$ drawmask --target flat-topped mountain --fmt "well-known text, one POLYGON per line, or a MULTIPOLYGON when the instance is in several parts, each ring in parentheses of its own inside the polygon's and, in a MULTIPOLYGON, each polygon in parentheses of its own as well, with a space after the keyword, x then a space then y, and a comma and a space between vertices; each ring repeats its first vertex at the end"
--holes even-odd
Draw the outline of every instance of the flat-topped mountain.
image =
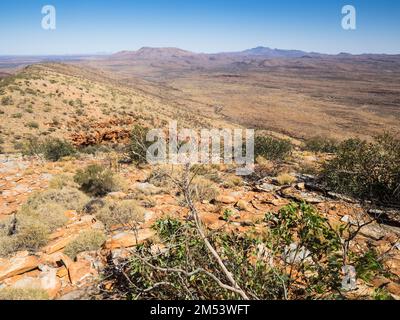
POLYGON ((122 51, 112 55, 111 58, 125 58, 130 59, 128 58, 149 59, 158 59, 175 57, 176 58, 182 57, 191 56, 195 55, 195 53, 177 48, 167 47, 169 48, 160 48, 144 47, 136 51, 122 51))

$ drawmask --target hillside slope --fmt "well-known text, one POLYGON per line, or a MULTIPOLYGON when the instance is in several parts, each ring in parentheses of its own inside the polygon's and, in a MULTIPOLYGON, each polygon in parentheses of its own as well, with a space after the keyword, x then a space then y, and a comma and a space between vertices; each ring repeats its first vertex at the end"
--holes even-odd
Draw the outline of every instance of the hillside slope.
POLYGON ((0 79, 0 113, 1 121, 0 136, 3 142, 4 152, 17 150, 22 140, 30 136, 51 136, 65 138, 77 144, 99 143, 103 141, 117 142, 121 138, 126 138, 134 123, 138 123, 155 128, 165 127, 169 120, 179 119, 180 123, 192 127, 211 126, 210 120, 203 116, 197 115, 195 111, 178 108, 174 104, 170 104, 160 97, 132 87, 125 87, 121 81, 116 81, 94 70, 69 65, 57 64, 42 64, 27 67, 15 75, 0 79))

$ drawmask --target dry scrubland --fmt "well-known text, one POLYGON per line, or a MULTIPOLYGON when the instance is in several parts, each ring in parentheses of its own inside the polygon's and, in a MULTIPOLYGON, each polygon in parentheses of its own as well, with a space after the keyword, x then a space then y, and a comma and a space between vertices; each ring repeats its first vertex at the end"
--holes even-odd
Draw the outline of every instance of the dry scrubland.
MULTIPOLYGON (((360 72, 351 79, 337 78, 350 68, 349 61, 337 65, 340 69, 324 75, 326 86, 319 71, 328 68, 327 61, 306 68, 304 60, 289 68, 287 61, 275 60, 273 65, 258 61, 247 62, 245 69, 231 57, 227 74, 226 58, 208 61, 208 57, 200 56, 202 68, 197 67, 186 52, 172 50, 172 54, 179 57, 180 65, 173 59, 150 67, 146 57, 154 57, 147 51, 133 63, 127 60, 125 53, 106 61, 96 60, 65 64, 50 63, 33 65, 0 80, 0 138, 2 154, 0 160, 0 299, 369 299, 400 299, 400 143, 393 134, 372 139, 382 125, 396 133, 398 84, 387 81, 386 72, 372 82, 363 77, 379 73, 361 61, 352 67, 360 72), (256 140, 256 162, 254 175, 245 177, 235 176, 235 165, 150 166, 143 162, 143 138, 147 128, 165 127, 171 119, 188 128, 231 127, 241 124, 259 127, 256 140), (357 287, 350 291, 342 290, 342 268, 346 265, 354 266, 357 272, 357 287), (342 142, 315 135, 328 135, 342 139, 355 135, 366 138, 370 142, 354 139, 342 142)), ((391 68, 394 79, 398 76, 397 69, 391 68)))

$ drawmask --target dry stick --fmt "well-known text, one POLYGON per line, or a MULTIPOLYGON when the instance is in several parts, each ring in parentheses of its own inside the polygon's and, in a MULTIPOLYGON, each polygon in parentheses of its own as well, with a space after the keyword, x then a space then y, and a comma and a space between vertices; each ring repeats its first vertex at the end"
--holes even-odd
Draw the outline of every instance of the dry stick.
MULTIPOLYGON (((198 231, 202 239, 206 245, 208 249, 214 257, 218 263, 227 278, 235 289, 234 291, 238 293, 244 300, 249 300, 249 298, 246 294, 240 287, 237 283, 232 274, 227 268, 219 255, 210 243, 207 238, 202 228, 198 213, 193 203, 190 192, 190 184, 192 179, 189 180, 190 166, 188 162, 185 167, 185 172, 184 181, 182 186, 182 190, 184 194, 185 199, 191 213, 191 217, 194 218, 196 225, 198 231)), ((210 276, 222 286, 222 282, 216 277, 210 273, 206 272, 210 276)))
POLYGON ((136 257, 144 263, 150 267, 154 269, 162 272, 171 273, 179 273, 183 274, 187 277, 190 277, 196 274, 200 273, 204 273, 210 277, 215 281, 217 282, 219 286, 227 290, 228 290, 232 291, 241 295, 244 299, 249 300, 249 299, 240 288, 236 287, 233 287, 225 284, 213 274, 202 268, 198 268, 192 272, 188 272, 182 269, 176 268, 164 268, 152 265, 152 264, 145 260, 141 257, 135 254, 136 257), (244 294, 244 298, 242 294, 244 294))

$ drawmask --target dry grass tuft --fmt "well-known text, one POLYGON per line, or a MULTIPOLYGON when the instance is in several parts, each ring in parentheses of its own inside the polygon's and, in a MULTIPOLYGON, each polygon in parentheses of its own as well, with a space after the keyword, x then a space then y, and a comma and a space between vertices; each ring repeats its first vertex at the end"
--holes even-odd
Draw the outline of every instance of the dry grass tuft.
POLYGON ((106 239, 106 235, 102 231, 98 230, 87 230, 82 232, 81 232, 77 238, 67 245, 68 246, 64 249, 64 253, 73 259, 75 259, 78 254, 82 252, 89 251, 94 251, 100 249, 104 243, 106 239))
POLYGON ((0 300, 6 300, 10 301, 17 300, 46 300, 50 299, 46 291, 41 289, 27 288, 7 288, 0 290, 0 300))
POLYGON ((296 178, 294 176, 287 173, 283 173, 279 175, 278 175, 276 179, 279 184, 279 185, 283 186, 284 185, 290 185, 296 182, 296 178))
POLYGON ((132 200, 126 200, 122 201, 107 201, 106 205, 95 215, 99 220, 103 222, 108 229, 118 225, 135 225, 139 222, 144 221, 144 208, 138 205, 136 201, 132 200))

